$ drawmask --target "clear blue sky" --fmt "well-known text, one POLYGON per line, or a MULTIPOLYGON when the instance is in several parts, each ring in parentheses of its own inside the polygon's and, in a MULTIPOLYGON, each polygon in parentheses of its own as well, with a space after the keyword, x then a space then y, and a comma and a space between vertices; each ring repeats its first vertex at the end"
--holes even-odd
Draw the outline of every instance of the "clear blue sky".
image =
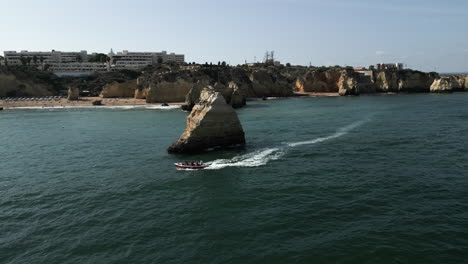
POLYGON ((186 54, 186 60, 200 62, 225 60, 231 64, 242 63, 246 60, 262 59, 266 50, 275 50, 278 60, 295 64, 366 66, 380 62, 402 62, 413 68, 427 71, 452 72, 468 71, 468 0, 437 1, 433 0, 268 0, 173 0, 169 1, 149 0, 50 0, 46 1, 30 0, 0 0, 0 52, 7 50, 61 50, 68 51, 85 49, 89 52, 108 52, 112 47, 116 52, 124 49, 135 51, 167 51, 186 54))

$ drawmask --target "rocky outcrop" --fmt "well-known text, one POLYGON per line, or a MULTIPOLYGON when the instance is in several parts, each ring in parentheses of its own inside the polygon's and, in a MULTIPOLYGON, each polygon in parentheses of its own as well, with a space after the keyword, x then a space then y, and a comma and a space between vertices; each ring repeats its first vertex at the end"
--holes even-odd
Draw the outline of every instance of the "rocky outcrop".
POLYGON ((99 106, 103 105, 102 102, 102 100, 94 100, 93 102, 92 100, 92 105, 95 106, 99 106))
POLYGON ((464 91, 466 88, 466 78, 468 77, 462 76, 447 76, 434 80, 434 81, 430 88, 430 92, 433 93, 446 93, 451 92, 464 91))
POLYGON ((341 74, 340 78, 338 82, 339 91, 339 95, 343 96, 354 95, 359 95, 359 91, 357 77, 355 73, 356 72, 350 71, 345 70, 341 72, 341 74))
POLYGON ((147 95, 147 92, 148 90, 144 88, 137 88, 136 90, 135 88, 134 97, 136 99, 146 99, 147 95))
POLYGON ((241 124, 235 112, 231 106, 227 104, 220 92, 215 91, 213 87, 210 86, 203 89, 200 94, 200 98, 198 102, 193 108, 190 114, 187 118, 187 124, 186 129, 179 139, 167 149, 169 153, 188 153, 199 152, 211 148, 245 144, 245 135, 241 124))
POLYGON ((179 79, 174 82, 169 82, 165 81, 157 83, 150 84, 147 90, 146 101, 148 103, 176 102, 183 102, 187 94, 193 86, 193 83, 188 81, 179 79))
POLYGON ((430 92, 430 88, 435 79, 439 78, 438 74, 434 73, 426 73, 417 71, 407 70, 399 71, 398 74, 399 78, 398 89, 399 92, 418 93, 430 92))
POLYGON ((245 89, 240 88, 235 82, 230 82, 228 86, 230 90, 231 88, 232 90, 231 97, 229 102, 232 107, 234 108, 238 108, 242 107, 246 105, 246 99, 247 95, 246 94, 245 89))
POLYGON ((77 100, 79 99, 79 95, 80 93, 78 88, 74 87, 69 87, 68 90, 68 94, 67 99, 70 101, 77 100))
POLYGON ((436 73, 425 73, 423 72, 410 70, 392 71, 381 71, 376 73, 376 91, 379 92, 395 92, 393 93, 399 92, 416 93, 429 92, 432 85, 435 79, 439 78, 439 75, 436 73))
POLYGON ((445 93, 452 92, 453 90, 453 79, 452 79, 449 77, 442 77, 444 78, 437 79, 434 81, 430 88, 430 92, 433 93, 445 93))
POLYGON ((382 71, 377 73, 376 78, 376 86, 377 92, 382 92, 386 93, 391 92, 398 92, 399 90, 399 79, 398 72, 394 71, 382 71))
POLYGON ((104 86, 100 94, 100 97, 104 98, 108 98, 129 97, 134 97, 137 84, 136 78, 135 80, 128 81, 119 83, 114 81, 114 82, 104 85, 104 86))
POLYGON ((245 104, 245 98, 254 97, 277 96, 275 97, 289 96, 293 94, 292 83, 291 79, 297 71, 288 72, 288 77, 283 76, 279 70, 275 68, 252 69, 237 67, 233 68, 225 67, 200 67, 193 70, 181 70, 176 72, 172 72, 151 74, 146 74, 138 79, 137 88, 135 92, 135 98, 141 98, 146 97, 147 102, 166 102, 185 101, 187 105, 183 108, 189 110, 197 103, 202 88, 210 85, 224 96, 226 101, 234 107, 239 107, 245 104))
POLYGON ((337 70, 332 70, 323 72, 319 71, 311 71, 307 72, 304 76, 297 79, 295 83, 295 92, 305 93, 309 92, 318 93, 334 93, 339 91, 338 82, 341 76, 341 72, 337 70))
POLYGON ((467 75, 464 79, 464 91, 467 91, 468 93, 468 77, 467 75))
MULTIPOLYGON (((219 83, 214 84, 212 87, 214 90, 222 94, 228 104, 230 104, 234 108, 240 108, 246 104, 247 92, 248 88, 241 89, 235 82, 229 82, 227 86, 219 83)), ((184 110, 190 110, 199 102, 201 91, 206 87, 210 85, 208 79, 204 79, 197 82, 189 92, 186 97, 185 103, 184 110)))
POLYGON ((54 94, 53 89, 54 89, 53 85, 44 82, 40 80, 24 78, 20 80, 16 74, 7 72, 2 74, 0 71, 0 97, 19 96, 49 96, 54 94))
POLYGON ((468 76, 458 75, 454 75, 449 77, 451 80, 452 84, 452 88, 454 92, 459 91, 463 91, 467 90, 468 82, 468 76))
MULTIPOLYGON (((285 78, 279 74, 273 74, 271 72, 264 70, 256 70, 251 73, 249 77, 251 83, 251 91, 254 93, 255 97, 276 96, 281 97, 285 96, 289 96, 293 94, 293 90, 291 85, 289 85, 285 78)), ((248 92, 250 89, 249 89, 245 92, 248 92)))

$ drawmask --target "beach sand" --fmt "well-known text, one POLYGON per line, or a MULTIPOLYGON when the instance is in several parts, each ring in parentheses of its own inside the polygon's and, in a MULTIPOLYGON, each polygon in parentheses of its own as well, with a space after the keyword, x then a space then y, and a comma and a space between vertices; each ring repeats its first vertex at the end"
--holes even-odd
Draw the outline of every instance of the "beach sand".
MULTIPOLYGON (((96 100, 102 100, 103 106, 161 106, 161 103, 156 103, 152 104, 146 103, 145 99, 123 98, 111 98, 89 97, 84 97, 76 101, 70 101, 65 98, 59 99, 53 99, 42 101, 10 101, 0 100, 0 107, 7 109, 11 108, 34 107, 43 107, 47 108, 52 107, 77 107, 92 106, 92 102, 96 100)), ((178 102, 176 103, 167 103, 170 105, 183 105, 185 102, 178 102)))
MULTIPOLYGON (((83 97, 78 100, 74 101, 70 101, 65 98, 57 99, 53 99, 41 101, 12 101, 0 100, 0 107, 3 107, 4 109, 19 108, 38 108, 42 107, 46 108, 75 107, 93 107, 92 102, 96 100, 101 100, 103 106, 161 106, 162 103, 155 103, 151 104, 147 103, 145 99, 123 98, 112 98, 90 97, 83 97)), ((295 93, 296 96, 327 97, 339 96, 339 93, 295 93)), ((168 103, 169 105, 174 106, 180 106, 186 103, 184 102, 176 102, 174 103, 168 103)))

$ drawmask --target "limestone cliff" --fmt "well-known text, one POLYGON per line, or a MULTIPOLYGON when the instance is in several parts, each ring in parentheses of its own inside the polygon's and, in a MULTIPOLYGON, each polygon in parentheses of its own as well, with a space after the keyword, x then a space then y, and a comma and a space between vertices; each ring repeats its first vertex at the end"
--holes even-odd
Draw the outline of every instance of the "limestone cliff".
POLYGON ((451 76, 449 77, 444 77, 434 80, 434 81, 430 88, 430 92, 433 93, 448 93, 450 92, 463 90, 464 84, 464 80, 463 78, 459 78, 456 76, 451 76))
MULTIPOLYGON (((234 108, 240 108, 246 104, 246 100, 248 88, 241 89, 235 82, 229 82, 227 86, 217 83, 212 86, 214 90, 221 93, 225 99, 227 103, 231 105, 234 108)), ((210 85, 209 80, 205 79, 198 81, 189 92, 186 97, 184 110, 190 110, 199 102, 201 91, 206 87, 210 85)))
POLYGON ((247 99, 246 89, 244 89, 240 87, 234 82, 230 82, 228 86, 231 90, 232 89, 231 97, 229 102, 232 107, 234 108, 238 108, 242 107, 246 105, 246 97, 247 99))
POLYGON ((117 82, 115 81, 111 83, 104 85, 102 90, 100 94, 100 97, 105 98, 126 97, 133 97, 135 94, 135 90, 137 86, 137 82, 136 79, 134 80, 123 82, 117 82))
POLYGON ((69 101, 78 100, 79 98, 79 89, 75 87, 69 87, 68 90, 68 94, 67 98, 69 101))
POLYGON ((468 93, 468 77, 467 75, 464 79, 464 91, 467 91, 468 93))
POLYGON ((187 94, 193 86, 193 83, 188 81, 179 79, 173 82, 162 81, 162 82, 150 84, 147 90, 146 98, 146 102, 149 103, 177 102, 183 102, 187 94))
POLYGON ((137 99, 146 99, 147 95, 148 89, 142 88, 137 88, 136 90, 135 88, 134 98, 137 99))
POLYGON ((398 91, 401 92, 417 93, 420 92, 430 92, 430 88, 435 79, 439 77, 437 73, 427 73, 416 71, 408 70, 398 71, 399 78, 398 87, 398 91))
POLYGON ((338 82, 339 91, 339 95, 343 96, 352 95, 359 95, 358 83, 356 75, 353 71, 349 71, 345 70, 341 72, 341 74, 340 78, 338 82))
POLYGON ((187 124, 186 129, 179 139, 167 149, 169 153, 190 153, 202 151, 206 149, 217 147, 224 147, 234 145, 245 145, 245 140, 244 131, 236 113, 231 106, 227 104, 220 92, 216 92, 213 87, 210 86, 202 90, 199 101, 193 108, 190 114, 187 118, 187 124))
POLYGON ((341 72, 338 70, 333 70, 322 72, 313 70, 315 71, 310 71, 306 73, 303 77, 298 78, 295 84, 295 91, 300 92, 311 92, 322 93, 320 92, 333 93, 338 92, 339 88, 338 86, 338 82, 341 76, 341 72))
POLYGON ((25 78, 20 80, 15 74, 11 73, 0 73, 0 97, 15 96, 49 96, 54 94, 54 88, 52 84, 47 83, 40 80, 30 79, 25 78))
POLYGON ((198 101, 200 90, 207 85, 213 86, 216 91, 222 93, 228 103, 236 107, 243 105, 247 97, 282 96, 289 96, 293 94, 293 85, 291 79, 296 71, 288 72, 288 77, 283 76, 279 70, 275 68, 257 68, 253 69, 236 67, 235 68, 223 67, 209 67, 205 66, 194 70, 182 70, 164 73, 148 73, 138 79, 137 88, 135 92, 135 98, 139 98, 146 97, 147 102, 158 102, 185 101, 187 105, 185 109, 191 109, 198 101))
POLYGON ((275 96, 289 96, 293 94, 292 86, 288 84, 285 78, 278 74, 273 74, 265 70, 256 70, 251 73, 249 77, 251 84, 252 89, 251 89, 256 97, 275 96))
POLYGON ((376 82, 377 92, 383 92, 387 93, 388 92, 398 92, 399 90, 399 77, 397 72, 395 71, 380 71, 382 72, 378 72, 376 78, 376 82))

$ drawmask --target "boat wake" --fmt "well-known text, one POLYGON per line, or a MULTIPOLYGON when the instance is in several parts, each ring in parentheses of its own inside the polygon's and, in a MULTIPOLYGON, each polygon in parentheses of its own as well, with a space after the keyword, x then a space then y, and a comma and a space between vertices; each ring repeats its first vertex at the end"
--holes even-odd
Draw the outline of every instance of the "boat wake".
POLYGON ((228 167, 256 167, 266 165, 269 161, 278 159, 282 157, 285 153, 285 148, 277 148, 268 148, 259 150, 239 156, 237 156, 231 159, 222 159, 216 160, 210 163, 209 162, 210 166, 205 169, 220 169, 228 167))
POLYGON ((337 130, 334 134, 305 141, 286 143, 284 145, 277 147, 261 149, 253 152, 242 155, 236 156, 231 159, 220 159, 212 161, 207 169, 215 170, 222 169, 228 167, 254 167, 263 166, 267 164, 268 162, 279 159, 285 155, 289 149, 300 146, 317 144, 323 142, 338 138, 343 136, 347 134, 351 131, 361 126, 369 121, 371 119, 366 119, 351 124, 347 126, 341 128, 337 130))

